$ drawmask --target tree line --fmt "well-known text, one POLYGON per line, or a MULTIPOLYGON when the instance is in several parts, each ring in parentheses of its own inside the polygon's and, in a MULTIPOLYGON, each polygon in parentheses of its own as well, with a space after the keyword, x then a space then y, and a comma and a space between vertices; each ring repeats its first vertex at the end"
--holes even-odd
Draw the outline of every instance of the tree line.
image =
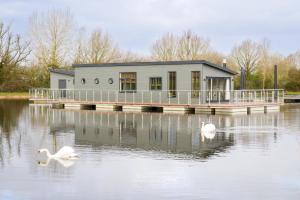
MULTIPOLYGON (((266 89, 273 88, 273 68, 275 64, 278 65, 278 78, 279 88, 283 88, 289 91, 300 91, 300 51, 294 53, 286 56, 272 51, 270 47, 270 42, 265 39, 261 41, 245 40, 236 44, 228 55, 224 55, 213 48, 209 39, 204 38, 189 30, 185 31, 181 34, 166 33, 155 41, 149 50, 149 56, 142 56, 129 51, 124 51, 114 42, 109 34, 99 29, 88 31, 84 28, 79 28, 72 14, 69 10, 50 10, 47 12, 34 13, 30 16, 28 26, 28 37, 23 36, 13 33, 10 26, 0 22, 0 91, 25 91, 33 87, 49 87, 49 68, 71 68, 72 63, 96 63, 119 62, 150 61, 202 60, 206 60, 221 65, 225 58, 227 61, 227 66, 239 73, 243 69, 246 76, 246 89, 266 89)), ((235 77, 235 87, 239 89, 240 79, 240 74, 235 77)))

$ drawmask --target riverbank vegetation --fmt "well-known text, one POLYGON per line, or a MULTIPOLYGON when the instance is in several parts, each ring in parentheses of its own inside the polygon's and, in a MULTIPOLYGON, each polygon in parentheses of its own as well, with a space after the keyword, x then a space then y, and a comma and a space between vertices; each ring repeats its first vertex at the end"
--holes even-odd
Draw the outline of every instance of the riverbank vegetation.
MULTIPOLYGON (((189 30, 185 31, 178 35, 171 33, 167 33, 156 40, 149 49, 149 56, 143 56, 121 49, 116 42, 113 41, 109 33, 105 32, 98 28, 94 30, 87 30, 77 25, 72 14, 69 10, 50 10, 45 13, 33 13, 28 22, 28 35, 19 35, 12 32, 11 27, 0 22, 0 91, 13 92, 26 91, 30 88, 35 87, 49 87, 49 68, 69 68, 74 63, 94 63, 117 62, 144 61, 200 60, 204 59, 221 65, 226 58, 228 67, 240 73, 240 69, 244 69, 246 76, 246 89, 268 89, 273 88, 273 71, 274 65, 278 65, 278 79, 279 87, 293 92, 300 91, 300 51, 287 55, 272 51, 271 46, 271 42, 266 39, 259 41, 246 40, 238 43, 233 46, 231 51, 227 56, 214 49, 209 39, 202 37, 195 33, 189 30)), ((240 78, 238 74, 235 80, 235 88, 239 88, 240 78)))

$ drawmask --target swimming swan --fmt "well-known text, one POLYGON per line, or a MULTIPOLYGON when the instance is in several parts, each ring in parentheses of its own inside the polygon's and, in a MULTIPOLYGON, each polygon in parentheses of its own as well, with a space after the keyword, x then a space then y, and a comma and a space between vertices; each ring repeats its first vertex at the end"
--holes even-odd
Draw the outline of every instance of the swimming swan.
POLYGON ((50 154, 49 150, 44 148, 42 149, 40 149, 39 148, 38 153, 40 153, 46 152, 46 154, 48 158, 59 159, 71 159, 78 158, 78 154, 76 154, 73 148, 68 146, 65 146, 63 147, 56 153, 52 155, 53 154, 50 154))
POLYGON ((202 122, 201 133, 202 136, 206 136, 204 137, 208 139, 213 139, 215 136, 216 130, 215 125, 210 123, 211 124, 208 124, 204 125, 204 122, 202 122))

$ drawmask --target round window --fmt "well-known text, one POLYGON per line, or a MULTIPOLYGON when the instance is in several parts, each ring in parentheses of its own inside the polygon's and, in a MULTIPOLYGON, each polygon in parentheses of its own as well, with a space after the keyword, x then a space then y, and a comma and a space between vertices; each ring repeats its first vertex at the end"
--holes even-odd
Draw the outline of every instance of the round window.
POLYGON ((99 84, 100 82, 98 78, 95 78, 94 80, 95 84, 99 84))
POLYGON ((113 79, 111 78, 109 78, 108 81, 109 84, 113 84, 113 79))
POLYGON ((84 78, 82 78, 81 81, 82 84, 85 84, 86 83, 86 79, 84 78))

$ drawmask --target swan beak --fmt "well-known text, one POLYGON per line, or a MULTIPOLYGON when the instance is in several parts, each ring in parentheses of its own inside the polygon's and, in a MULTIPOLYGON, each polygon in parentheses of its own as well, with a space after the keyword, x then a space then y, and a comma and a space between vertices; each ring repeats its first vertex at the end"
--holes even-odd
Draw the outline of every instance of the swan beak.
POLYGON ((40 150, 38 150, 37 153, 40 153, 40 150))

